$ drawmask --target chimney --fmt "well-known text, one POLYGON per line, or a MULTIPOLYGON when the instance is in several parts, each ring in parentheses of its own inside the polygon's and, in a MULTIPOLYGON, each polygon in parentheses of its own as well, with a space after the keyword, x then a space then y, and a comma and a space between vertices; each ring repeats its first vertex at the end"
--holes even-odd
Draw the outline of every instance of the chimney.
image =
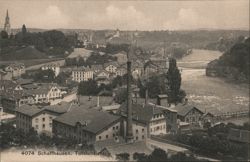
POLYGON ((101 106, 100 105, 99 100, 99 96, 97 96, 97 107, 101 106))
POLYGON ((128 60, 127 65, 127 121, 126 128, 127 126, 126 131, 127 129, 126 134, 126 141, 127 143, 131 143, 133 142, 133 138, 132 123, 132 98, 131 94, 132 96, 131 89, 131 61, 128 60))
POLYGON ((145 95, 145 105, 149 104, 148 103, 148 88, 146 86, 145 95))

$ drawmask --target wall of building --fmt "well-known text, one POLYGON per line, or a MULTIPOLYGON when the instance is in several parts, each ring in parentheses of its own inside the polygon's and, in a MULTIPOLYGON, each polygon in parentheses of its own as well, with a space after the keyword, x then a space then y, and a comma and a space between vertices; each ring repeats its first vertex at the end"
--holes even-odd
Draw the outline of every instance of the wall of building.
POLYGON ((112 65, 110 65, 106 67, 105 70, 111 73, 115 73, 117 69, 117 67, 112 65))
POLYGON ((60 137, 68 138, 79 141, 80 142, 86 142, 90 144, 93 144, 95 142, 96 138, 96 136, 92 133, 82 130, 81 127, 73 126, 72 126, 58 122, 54 120, 53 121, 52 126, 53 124, 52 131, 53 135, 60 137))
POLYGON ((96 136, 96 141, 106 140, 107 139, 112 139, 116 137, 116 136, 120 136, 120 122, 121 121, 117 122, 112 125, 100 133, 99 132, 96 136))
MULTIPOLYGON (((139 141, 146 140, 147 137, 149 137, 148 134, 148 130, 146 125, 138 122, 137 121, 133 121, 132 126, 134 139, 135 141, 139 141)), ((124 125, 121 127, 124 129, 123 134, 124 139, 126 136, 126 123, 127 123, 125 119, 123 122, 124 125)))
POLYGON ((156 114, 158 115, 154 115, 149 124, 150 131, 150 135, 157 135, 164 134, 168 133, 166 131, 166 120, 163 114, 156 114))
POLYGON ((184 118, 184 121, 191 124, 198 124, 198 122, 199 122, 202 115, 203 114, 195 109, 193 109, 189 112, 188 113, 184 118))
POLYGON ((29 116, 25 115, 21 113, 18 113, 17 111, 16 116, 16 125, 17 129, 21 129, 22 130, 26 133, 31 129, 32 125, 32 118, 29 116))
POLYGON ((92 79, 93 79, 93 75, 94 75, 93 71, 72 71, 72 80, 77 82, 86 81, 92 79))
POLYGON ((45 133, 49 135, 52 135, 52 120, 58 116, 58 115, 44 111, 44 112, 32 118, 32 127, 36 130, 38 134, 43 133, 45 133))

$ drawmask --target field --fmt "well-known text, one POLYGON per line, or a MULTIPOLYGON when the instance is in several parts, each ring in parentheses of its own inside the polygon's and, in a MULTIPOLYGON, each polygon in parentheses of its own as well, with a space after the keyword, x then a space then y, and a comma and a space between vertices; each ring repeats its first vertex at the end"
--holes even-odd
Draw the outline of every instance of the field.
POLYGON ((67 57, 70 58, 80 57, 78 56, 83 57, 89 57, 90 56, 92 51, 90 50, 89 50, 82 48, 75 48, 73 52, 67 57))
POLYGON ((220 78, 214 78, 205 76, 205 71, 204 66, 211 60, 218 58, 221 54, 213 51, 201 50, 194 50, 192 54, 181 60, 183 64, 177 64, 182 70, 182 87, 186 92, 188 96, 188 100, 193 103, 199 108, 204 111, 210 112, 218 114, 228 112, 233 112, 241 110, 247 110, 249 109, 248 105, 249 101, 249 87, 246 85, 240 85, 229 83, 224 80, 220 78), (199 63, 203 61, 203 66, 199 66, 199 63), (212 56, 206 56, 204 55, 211 55, 212 56), (182 66, 187 65, 189 66, 182 66))

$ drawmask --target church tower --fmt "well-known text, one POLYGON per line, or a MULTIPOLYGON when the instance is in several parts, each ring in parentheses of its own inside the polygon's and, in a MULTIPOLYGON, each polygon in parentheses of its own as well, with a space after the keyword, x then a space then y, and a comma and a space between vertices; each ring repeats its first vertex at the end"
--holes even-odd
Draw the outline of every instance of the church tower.
POLYGON ((8 12, 8 9, 7 11, 5 21, 4 28, 4 32, 5 30, 8 34, 9 36, 11 33, 11 31, 10 20, 8 12))

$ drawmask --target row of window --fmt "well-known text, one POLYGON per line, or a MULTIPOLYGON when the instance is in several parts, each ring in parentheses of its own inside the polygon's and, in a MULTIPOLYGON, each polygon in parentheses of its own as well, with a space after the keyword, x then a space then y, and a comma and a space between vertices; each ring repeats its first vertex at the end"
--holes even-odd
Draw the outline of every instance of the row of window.
MULTIPOLYGON (((42 129, 45 129, 46 125, 44 124, 42 124, 42 129)), ((35 125, 35 129, 38 129, 39 127, 39 125, 35 125)), ((52 128, 52 123, 49 123, 49 127, 52 128)))
POLYGON ((150 132, 155 132, 161 130, 165 130, 166 129, 166 125, 160 125, 162 126, 153 127, 155 128, 150 128, 150 132))
MULTIPOLYGON (((39 122, 39 118, 36 118, 35 121, 37 124, 39 122)), ((45 122, 45 117, 43 117, 42 120, 42 122, 45 122)), ((49 120, 52 121, 53 117, 52 118, 50 115, 49 120)))

